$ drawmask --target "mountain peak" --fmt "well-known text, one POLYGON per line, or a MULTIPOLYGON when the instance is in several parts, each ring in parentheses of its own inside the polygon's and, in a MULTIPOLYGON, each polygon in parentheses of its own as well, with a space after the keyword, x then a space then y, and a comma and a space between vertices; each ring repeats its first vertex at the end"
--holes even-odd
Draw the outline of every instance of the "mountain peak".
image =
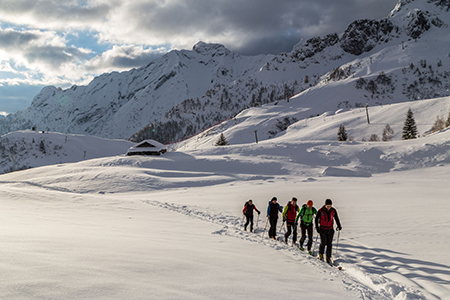
POLYGON ((203 55, 212 54, 229 54, 230 52, 224 45, 215 43, 206 43, 201 41, 199 42, 193 46, 193 51, 203 55))
POLYGON ((439 8, 447 13, 450 9, 450 1, 448 0, 399 0, 397 4, 394 8, 389 15, 389 18, 393 16, 404 9, 405 7, 407 11, 409 5, 411 9, 421 9, 426 11, 427 9, 431 7, 430 4, 434 4, 437 8, 439 8))

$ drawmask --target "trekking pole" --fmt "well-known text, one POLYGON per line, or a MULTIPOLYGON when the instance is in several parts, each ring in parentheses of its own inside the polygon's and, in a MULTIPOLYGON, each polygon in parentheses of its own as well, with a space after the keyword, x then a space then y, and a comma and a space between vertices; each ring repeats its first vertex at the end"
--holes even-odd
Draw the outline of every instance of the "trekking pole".
MULTIPOLYGON (((311 225, 312 227, 311 245, 314 245, 314 225, 311 225)), ((311 248, 310 253, 312 256, 314 253, 314 248, 311 248)), ((309 236, 308 237, 309 239, 309 236)))
POLYGON ((292 234, 293 235, 292 238, 292 246, 295 247, 296 245, 297 240, 298 242, 298 236, 297 227, 298 227, 296 222, 295 222, 293 227, 292 234), (294 243, 294 236, 296 240, 295 241, 294 243))
POLYGON ((314 226, 313 229, 313 240, 314 246, 313 244, 313 249, 312 253, 314 257, 315 253, 315 252, 317 241, 317 240, 319 237, 319 235, 317 235, 315 241, 314 238, 314 226))
POLYGON ((256 230, 257 229, 259 220, 260 214, 258 214, 257 220, 255 228, 255 232, 256 230))
POLYGON ((261 238, 262 240, 263 237, 268 224, 269 220, 268 216, 267 219, 262 235, 261 238))
POLYGON ((281 233, 281 231, 285 223, 285 222, 284 220, 281 226, 278 234, 280 235, 281 233))
POLYGON ((339 229, 338 234, 337 241, 335 249, 335 256, 337 259, 338 249, 340 235, 340 231, 339 229))
POLYGON ((241 225, 239 226, 243 226, 244 225, 244 221, 245 215, 242 216, 241 225))

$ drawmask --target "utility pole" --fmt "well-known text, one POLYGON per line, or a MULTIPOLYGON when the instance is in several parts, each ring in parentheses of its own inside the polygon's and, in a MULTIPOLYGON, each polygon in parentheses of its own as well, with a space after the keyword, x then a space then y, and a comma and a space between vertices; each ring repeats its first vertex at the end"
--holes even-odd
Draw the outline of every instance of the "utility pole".
POLYGON ((370 124, 369 115, 368 109, 369 105, 367 104, 365 105, 366 111, 367 120, 368 124, 370 124))

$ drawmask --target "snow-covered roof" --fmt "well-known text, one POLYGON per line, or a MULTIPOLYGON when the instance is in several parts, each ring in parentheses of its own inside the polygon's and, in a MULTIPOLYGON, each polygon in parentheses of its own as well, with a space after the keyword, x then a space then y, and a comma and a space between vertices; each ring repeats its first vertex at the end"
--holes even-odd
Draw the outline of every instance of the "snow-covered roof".
POLYGON ((154 154, 165 153, 167 150, 165 146, 161 143, 151 139, 149 140, 145 140, 129 148, 128 152, 127 150, 127 155, 138 154, 154 154))

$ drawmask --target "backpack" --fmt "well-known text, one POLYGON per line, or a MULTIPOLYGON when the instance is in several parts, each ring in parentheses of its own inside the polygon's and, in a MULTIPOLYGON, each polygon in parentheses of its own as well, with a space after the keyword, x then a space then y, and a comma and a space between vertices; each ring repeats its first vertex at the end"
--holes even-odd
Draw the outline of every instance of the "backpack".
POLYGON ((252 206, 250 210, 249 205, 249 201, 248 201, 246 202, 245 202, 244 206, 244 210, 246 207, 246 209, 244 213, 247 214, 252 214, 253 212, 253 205, 254 205, 252 202, 252 206))
POLYGON ((314 208, 311 208, 312 212, 312 214, 306 214, 307 210, 308 209, 307 204, 303 204, 305 205, 302 205, 302 209, 304 208, 303 213, 304 214, 300 215, 300 219, 303 224, 308 225, 312 223, 314 218, 312 217, 314 214, 314 208), (311 216, 311 220, 308 220, 308 221, 306 224, 303 219, 303 218, 305 215, 309 215, 311 216))

